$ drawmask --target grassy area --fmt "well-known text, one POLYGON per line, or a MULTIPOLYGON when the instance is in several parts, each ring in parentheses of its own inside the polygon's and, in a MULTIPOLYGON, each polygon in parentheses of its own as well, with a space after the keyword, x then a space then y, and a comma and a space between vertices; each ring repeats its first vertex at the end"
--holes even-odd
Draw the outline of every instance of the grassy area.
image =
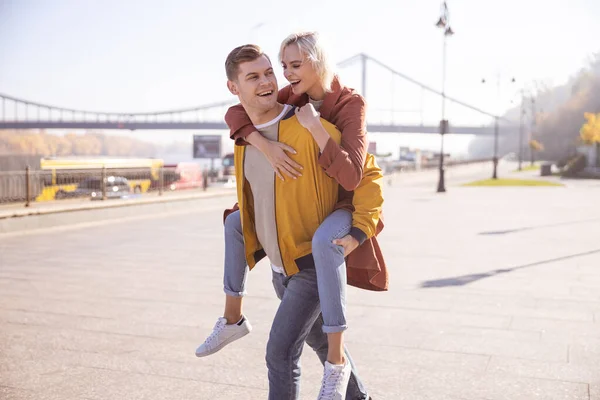
POLYGON ((511 179, 487 179, 469 183, 462 186, 564 186, 563 184, 555 182, 542 180, 533 180, 511 179))
POLYGON ((522 166, 522 170, 520 171, 517 169, 516 169, 512 172, 518 172, 533 171, 540 170, 540 165, 533 164, 535 165, 526 165, 522 166))

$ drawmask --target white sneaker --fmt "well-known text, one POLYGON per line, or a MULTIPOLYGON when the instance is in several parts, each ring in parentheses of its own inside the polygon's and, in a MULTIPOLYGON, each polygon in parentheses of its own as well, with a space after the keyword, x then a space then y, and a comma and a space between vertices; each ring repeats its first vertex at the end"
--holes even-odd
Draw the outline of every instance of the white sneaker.
POLYGON ((202 345, 197 348, 195 353, 197 357, 202 357, 207 356, 219 351, 228 344, 237 340, 248 334, 253 329, 248 321, 243 315, 241 319, 238 323, 232 324, 227 324, 227 319, 220 317, 214 327, 212 332, 202 345))
POLYGON ((333 365, 326 361, 325 364, 321 390, 317 399, 318 400, 344 400, 346 397, 346 393, 349 380, 351 373, 351 368, 350 363, 346 360, 345 364, 341 365, 333 365))

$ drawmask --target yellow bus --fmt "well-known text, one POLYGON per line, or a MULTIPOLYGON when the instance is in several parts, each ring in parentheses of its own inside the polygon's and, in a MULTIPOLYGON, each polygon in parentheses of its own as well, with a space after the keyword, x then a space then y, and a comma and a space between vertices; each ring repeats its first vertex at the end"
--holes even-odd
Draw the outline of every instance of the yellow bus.
MULTIPOLYGON (((80 182, 90 178, 101 178, 104 173, 106 177, 111 176, 126 178, 133 193, 144 193, 159 186, 160 182, 160 174, 164 164, 163 159, 147 158, 74 157, 50 157, 40 159, 40 168, 43 178, 43 187, 35 201, 46 201, 70 197, 70 193, 74 192, 80 182)), ((171 182, 177 180, 173 173, 163 172, 163 187, 168 187, 171 182)))

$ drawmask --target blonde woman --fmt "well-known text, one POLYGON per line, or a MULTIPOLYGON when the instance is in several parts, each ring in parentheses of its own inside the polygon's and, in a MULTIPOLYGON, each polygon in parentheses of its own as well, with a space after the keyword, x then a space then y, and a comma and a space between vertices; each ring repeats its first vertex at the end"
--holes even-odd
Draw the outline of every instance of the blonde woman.
MULTIPOLYGON (((368 399, 364 389, 351 371, 351 362, 343 345, 343 332, 347 329, 346 316, 346 283, 370 290, 387 290, 387 271, 375 237, 381 228, 380 215, 382 199, 379 181, 381 172, 366 151, 367 145, 365 126, 366 103, 361 96, 343 85, 333 73, 317 34, 313 33, 292 34, 283 41, 279 54, 285 77, 291 83, 279 92, 278 102, 296 106, 296 115, 301 125, 309 131, 320 150, 319 164, 327 174, 339 183, 339 200, 333 212, 324 221, 314 234, 312 242, 312 262, 316 271, 319 297, 322 314, 314 325, 323 332, 314 329, 303 339, 316 350, 325 366, 320 399, 326 399, 328 394, 345 393, 350 379, 350 385, 346 396, 339 398, 356 399, 368 399), (335 125, 342 132, 340 145, 330 138, 319 116, 335 125), (322 341, 323 333, 327 335, 327 351, 322 341), (366 169, 368 177, 362 178, 366 169)), ((231 108, 226 115, 226 120, 231 129, 232 136, 238 145, 251 144, 263 153, 280 179, 301 177, 302 166, 293 160, 295 150, 283 143, 264 138, 252 123, 243 107, 239 105, 231 108)), ((238 323, 248 324, 242 312, 246 266, 244 261, 244 268, 238 267, 239 279, 225 278, 226 304, 224 318, 233 340, 229 340, 225 335, 213 343, 229 343, 237 338, 238 323)), ((284 278, 287 272, 278 265, 272 265, 275 282, 281 274, 284 278)), ((267 351, 267 364, 276 364, 277 351, 267 351)), ((234 218, 239 225, 239 212, 227 216, 226 227, 234 218)), ((196 355, 212 354, 206 347, 196 355)), ((226 261, 226 271, 232 264, 243 265, 239 262, 234 263, 226 261)))

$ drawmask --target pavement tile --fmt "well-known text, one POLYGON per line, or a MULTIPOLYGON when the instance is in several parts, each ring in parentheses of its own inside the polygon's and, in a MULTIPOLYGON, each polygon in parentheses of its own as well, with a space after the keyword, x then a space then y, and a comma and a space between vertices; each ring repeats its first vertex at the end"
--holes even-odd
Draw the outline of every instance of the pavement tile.
POLYGON ((491 375, 498 373, 502 374, 543 379, 585 383, 597 381, 600 383, 600 376, 597 369, 592 368, 588 365, 582 365, 569 362, 546 362, 516 358, 512 358, 497 356, 492 356, 486 372, 491 375))
POLYGON ((600 330, 597 323, 592 322, 570 321, 555 319, 536 318, 514 317, 510 326, 511 329, 538 331, 544 333, 558 333, 562 335, 574 335, 578 337, 587 337, 596 338, 600 337, 600 330))
POLYGON ((436 336, 431 336, 423 342, 421 348, 430 350, 460 352, 464 353, 475 354, 497 355, 552 362, 566 362, 568 355, 568 346, 538 342, 525 342, 514 340, 487 338, 475 338, 456 335, 438 335, 436 336))

